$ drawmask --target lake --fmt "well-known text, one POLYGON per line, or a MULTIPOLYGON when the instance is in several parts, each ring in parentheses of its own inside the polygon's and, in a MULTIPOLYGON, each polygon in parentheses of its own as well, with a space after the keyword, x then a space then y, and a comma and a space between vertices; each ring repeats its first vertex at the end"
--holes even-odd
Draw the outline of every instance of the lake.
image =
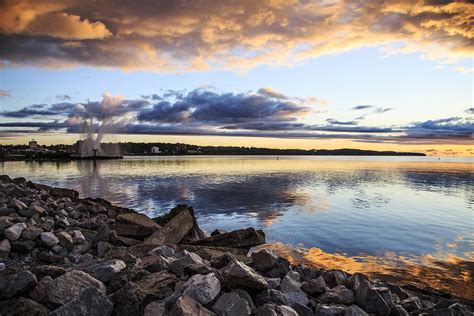
POLYGON ((217 228, 230 230, 251 226, 264 230, 271 247, 293 261, 325 267, 336 267, 352 272, 358 271, 414 283, 422 277, 426 285, 444 289, 454 289, 466 297, 474 297, 473 290, 462 285, 472 282, 474 254, 474 160, 470 158, 399 157, 231 156, 180 156, 176 157, 126 157, 122 160, 55 162, 0 162, 1 172, 12 177, 24 177, 34 182, 77 189, 82 196, 101 197, 119 205, 132 208, 153 217, 168 211, 178 203, 193 205, 200 226, 209 232, 217 228))

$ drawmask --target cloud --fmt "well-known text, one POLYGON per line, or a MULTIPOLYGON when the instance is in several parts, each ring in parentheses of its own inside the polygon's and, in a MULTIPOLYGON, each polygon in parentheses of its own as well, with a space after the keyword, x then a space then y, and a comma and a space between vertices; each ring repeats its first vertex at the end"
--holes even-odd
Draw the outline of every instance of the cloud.
POLYGON ((72 99, 72 97, 68 95, 64 94, 66 95, 58 95, 57 94, 56 99, 63 101, 67 101, 72 99))
POLYGON ((465 111, 466 113, 470 114, 474 114, 474 107, 472 108, 470 108, 465 111))
POLYGON ((329 118, 325 120, 327 121, 327 122, 334 125, 356 125, 359 123, 356 121, 341 121, 331 118, 329 118))
POLYGON ((0 58, 4 67, 29 66, 54 67, 87 66, 115 67, 126 69, 143 69, 163 72, 170 71, 220 69, 248 69, 262 64, 275 65, 288 65, 298 63, 310 58, 347 51, 363 47, 379 47, 399 53, 420 52, 425 58, 444 63, 452 63, 455 70, 467 71, 461 62, 468 60, 473 52, 473 27, 470 22, 474 11, 474 4, 467 1, 448 1, 410 0, 364 1, 357 0, 311 1, 302 0, 280 1, 271 0, 259 1, 246 0, 240 1, 225 0, 217 2, 211 0, 195 1, 179 0, 137 1, 111 0, 93 1, 67 0, 17 0, 0 2, 0 58))
POLYGON ((11 97, 11 94, 9 90, 6 90, 0 89, 0 98, 4 98, 11 97))
POLYGON ((387 108, 389 107, 381 108, 383 107, 379 107, 375 109, 374 112, 375 113, 381 113, 379 114, 383 113, 393 110, 393 108, 387 108))
POLYGON ((372 105, 358 105, 354 107, 353 106, 352 110, 363 110, 375 107, 372 105))

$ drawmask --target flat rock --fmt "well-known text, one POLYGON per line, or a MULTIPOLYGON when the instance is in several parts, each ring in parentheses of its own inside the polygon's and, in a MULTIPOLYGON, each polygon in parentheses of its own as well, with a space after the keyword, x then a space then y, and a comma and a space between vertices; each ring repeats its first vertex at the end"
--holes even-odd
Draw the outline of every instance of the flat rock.
POLYGON ((241 262, 237 260, 233 260, 226 266, 222 268, 221 273, 225 284, 232 288, 240 288, 246 290, 250 292, 259 292, 268 288, 268 284, 264 277, 260 275, 254 270, 248 266, 241 262))
POLYGON ((10 298, 21 295, 28 292, 35 287, 37 283, 37 279, 34 274, 27 270, 22 270, 20 272, 6 276, 2 276, 0 279, 0 299, 10 298))
POLYGON ((79 297, 51 312, 49 316, 67 316, 72 315, 95 316, 108 316, 112 314, 113 309, 113 305, 111 301, 107 299, 104 293, 100 292, 96 287, 92 287, 81 290, 79 297))
POLYGON ((96 287, 100 293, 106 294, 106 290, 103 283, 86 273, 82 271, 73 270, 62 275, 54 279, 49 285, 47 296, 47 302, 57 306, 66 304, 78 298, 82 290, 91 287, 96 287))
POLYGON ((171 244, 176 244, 182 240, 193 229, 194 225, 194 217, 191 213, 187 208, 181 208, 177 213, 177 214, 162 227, 156 230, 151 236, 146 239, 146 242, 152 244, 156 245, 171 244))
POLYGON ((263 231, 250 227, 251 228, 237 230, 230 232, 212 236, 207 238, 202 239, 189 244, 195 245, 236 248, 242 248, 249 249, 249 248, 263 244, 266 242, 265 235, 263 231))
POLYGON ((183 289, 183 294, 192 298, 201 304, 206 304, 214 300, 221 290, 221 286, 220 282, 217 278, 214 273, 210 273, 205 275, 199 274, 194 275, 184 284, 183 289))
POLYGON ((218 315, 233 316, 247 315, 251 315, 251 310, 247 300, 241 298, 236 292, 225 293, 225 294, 221 295, 212 308, 218 315))
POLYGON ((24 223, 17 223, 5 229, 4 234, 7 239, 11 241, 14 241, 20 238, 21 234, 23 231, 23 230, 27 228, 27 225, 24 223))

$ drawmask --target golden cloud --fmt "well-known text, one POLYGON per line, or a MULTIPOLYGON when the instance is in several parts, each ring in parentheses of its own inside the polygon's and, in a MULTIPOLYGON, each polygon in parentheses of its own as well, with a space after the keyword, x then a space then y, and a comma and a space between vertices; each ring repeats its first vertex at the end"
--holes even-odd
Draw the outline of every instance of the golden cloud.
POLYGON ((348 0, 306 1, 301 0, 231 1, 218 1, 204 0, 199 2, 180 0, 139 1, 107 0, 96 2, 73 0, 60 1, 52 0, 7 0, 0 3, 0 37, 3 45, 0 49, 0 59, 3 65, 14 66, 30 65, 52 67, 83 65, 164 71, 200 70, 214 68, 247 69, 261 64, 278 65, 291 65, 322 55, 342 52, 361 47, 380 47, 387 51, 402 53, 421 52, 425 58, 444 63, 454 63, 452 69, 463 69, 459 61, 470 59, 474 50, 473 36, 474 5, 467 1, 403 0, 368 1, 348 0))

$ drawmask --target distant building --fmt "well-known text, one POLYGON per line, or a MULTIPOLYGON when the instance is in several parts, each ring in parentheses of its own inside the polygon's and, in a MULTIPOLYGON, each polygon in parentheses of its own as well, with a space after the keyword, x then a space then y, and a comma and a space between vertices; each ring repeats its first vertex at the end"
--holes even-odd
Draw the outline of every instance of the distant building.
POLYGON ((158 154, 162 153, 160 150, 160 148, 156 146, 153 146, 151 149, 151 153, 154 154, 158 154))
POLYGON ((34 139, 30 141, 29 144, 29 149, 32 150, 36 150, 38 148, 38 144, 37 141, 35 141, 34 139))

